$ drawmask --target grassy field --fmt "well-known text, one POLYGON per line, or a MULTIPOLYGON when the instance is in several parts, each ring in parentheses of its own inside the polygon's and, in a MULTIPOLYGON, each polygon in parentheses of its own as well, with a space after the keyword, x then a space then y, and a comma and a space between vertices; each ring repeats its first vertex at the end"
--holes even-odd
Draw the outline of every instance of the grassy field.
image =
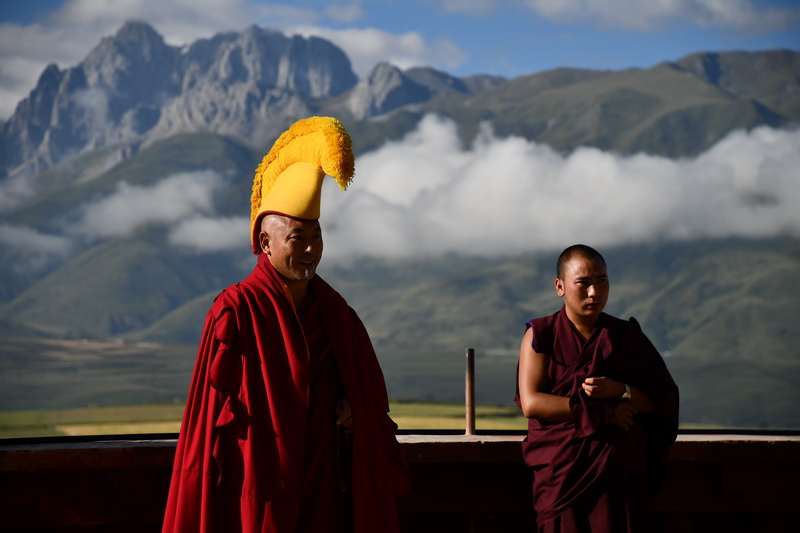
MULTIPOLYGON (((95 407, 61 410, 34 410, 0 411, 0 438, 69 435, 106 435, 179 432, 183 404, 129 406, 95 407)), ((464 429, 464 405, 432 403, 399 402, 391 404, 391 415, 401 429, 464 429)), ((526 423, 515 408, 485 405, 477 406, 477 418, 476 425, 478 429, 525 429, 526 423)))

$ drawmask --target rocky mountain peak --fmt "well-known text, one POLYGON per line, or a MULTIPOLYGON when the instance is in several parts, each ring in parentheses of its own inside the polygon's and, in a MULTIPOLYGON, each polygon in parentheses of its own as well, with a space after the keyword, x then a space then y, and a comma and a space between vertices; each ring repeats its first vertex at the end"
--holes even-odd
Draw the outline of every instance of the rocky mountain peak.
POLYGON ((387 62, 379 62, 372 69, 368 76, 368 80, 371 85, 376 86, 383 84, 400 82, 403 75, 401 70, 397 67, 387 62))
POLYGON ((49 86, 55 84, 57 84, 61 77, 62 72, 55 63, 49 63, 42 72, 37 82, 37 87, 42 86, 49 86))
POLYGON ((375 65, 369 75, 354 88, 348 99, 347 105, 350 111, 355 117, 360 119, 370 116, 383 114, 404 105, 421 102, 429 99, 432 95, 432 91, 404 74, 398 67, 386 62, 381 62, 375 65))
POLYGON ((455 92, 467 95, 470 91, 464 81, 445 72, 440 71, 430 67, 413 67, 406 70, 404 74, 419 84, 426 87, 434 93, 447 92, 455 92))
POLYGON ((128 20, 123 25, 114 36, 114 40, 121 43, 126 42, 144 46, 153 45, 160 46, 165 45, 163 38, 151 25, 143 21, 133 20, 128 20))
POLYGON ((146 23, 132 21, 124 24, 114 36, 104 37, 79 66, 85 71, 88 85, 100 87, 121 93, 135 92, 137 97, 144 97, 150 86, 161 86, 164 78, 169 76, 175 62, 176 50, 165 43, 162 36, 146 23))
POLYGON ((168 45, 153 27, 142 21, 127 21, 114 35, 103 37, 80 64, 62 71, 55 65, 49 65, 43 72, 36 86, 3 126, 0 156, 0 176, 25 167, 37 172, 71 155, 102 146, 139 144, 181 132, 212 131, 240 137, 251 143, 265 143, 290 122, 291 118, 312 112, 311 102, 349 91, 358 81, 344 52, 328 41, 314 37, 289 36, 253 25, 240 33, 230 32, 199 40, 183 50, 168 45))

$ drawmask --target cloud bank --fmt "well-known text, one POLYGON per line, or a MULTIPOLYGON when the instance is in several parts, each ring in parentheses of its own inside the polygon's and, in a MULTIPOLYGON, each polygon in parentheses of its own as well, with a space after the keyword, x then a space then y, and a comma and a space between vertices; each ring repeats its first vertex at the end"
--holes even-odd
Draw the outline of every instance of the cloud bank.
POLYGON ((69 238, 43 233, 37 230, 24 226, 0 223, 0 257, 12 271, 20 274, 29 275, 63 259, 72 249, 72 243, 69 238))
MULTIPOLYGON (((356 179, 344 194, 329 179, 324 182, 322 209, 326 261, 345 261, 358 256, 376 256, 388 258, 430 257, 452 252, 480 256, 493 256, 559 249, 578 241, 602 247, 669 240, 736 237, 764 238, 779 235, 800 236, 800 132, 765 128, 732 133, 703 154, 690 159, 675 160, 643 154, 625 156, 582 147, 565 156, 548 147, 517 137, 499 138, 484 124, 472 146, 462 147, 454 122, 429 114, 402 140, 388 143, 356 160, 356 179)), ((243 205, 243 216, 220 216, 214 209, 214 196, 225 186, 221 177, 212 171, 175 174, 147 187, 121 183, 113 193, 80 207, 70 236, 46 235, 24 227, 0 224, 0 245, 18 255, 61 257, 71 251, 73 238, 103 239, 125 236, 148 224, 159 226, 171 244, 198 253, 248 253, 248 219, 243 205)))
POLYGON ((451 252, 481 255, 499 255, 561 248, 577 241, 603 246, 665 240, 731 237, 767 237, 781 234, 800 235, 800 131, 786 131, 764 128, 731 134, 700 156, 682 161, 647 155, 622 156, 586 147, 564 156, 545 146, 516 137, 498 138, 485 125, 472 147, 462 148, 453 122, 428 115, 411 134, 357 159, 355 183, 343 194, 327 182, 323 194, 323 221, 327 258, 342 259, 363 254, 390 257, 431 256, 451 252))
POLYGON ((175 245, 186 247, 201 253, 223 251, 232 251, 245 252, 249 250, 249 217, 218 217, 204 216, 202 217, 192 217, 182 221, 171 229, 168 236, 170 242, 175 245))
POLYGON ((136 186, 121 182, 113 194, 83 206, 81 216, 73 231, 78 234, 90 237, 115 237, 127 235, 141 227, 150 224, 173 224, 190 217, 210 213, 212 209, 213 194, 220 186, 221 180, 218 174, 210 171, 188 173, 181 173, 170 176, 151 186, 136 186))
MULTIPOLYGON (((199 253, 226 251, 248 251, 249 217, 216 217, 213 199, 224 185, 221 177, 213 171, 199 171, 169 175, 151 186, 137 186, 122 182, 113 193, 79 207, 79 221, 72 227, 71 236, 93 239, 101 239, 127 236, 144 226, 160 226, 171 244, 199 253)), ((0 243, 3 239, 0 226, 0 243)))
POLYGON ((25 226, 21 226, 8 224, 0 224, 0 244, 23 254, 39 254, 61 256, 66 255, 70 249, 71 245, 69 239, 61 236, 46 234, 25 226))

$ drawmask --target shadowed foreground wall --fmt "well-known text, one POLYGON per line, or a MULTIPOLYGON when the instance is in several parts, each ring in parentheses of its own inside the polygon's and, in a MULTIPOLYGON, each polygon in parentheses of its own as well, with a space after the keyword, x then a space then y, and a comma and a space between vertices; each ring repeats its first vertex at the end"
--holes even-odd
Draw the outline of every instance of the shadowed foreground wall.
MULTIPOLYGON (((158 531, 167 491, 175 441, 170 439, 89 441, 63 440, 0 443, 0 528, 6 531, 158 531)), ((800 436, 681 435, 670 453, 668 478, 653 504, 656 511, 662 513, 669 532, 741 531, 784 532, 800 519, 796 476, 800 469, 800 436)), ((534 531, 528 472, 521 461, 518 436, 403 435, 399 437, 414 478, 414 491, 401 502, 403 530, 409 533, 534 531)))

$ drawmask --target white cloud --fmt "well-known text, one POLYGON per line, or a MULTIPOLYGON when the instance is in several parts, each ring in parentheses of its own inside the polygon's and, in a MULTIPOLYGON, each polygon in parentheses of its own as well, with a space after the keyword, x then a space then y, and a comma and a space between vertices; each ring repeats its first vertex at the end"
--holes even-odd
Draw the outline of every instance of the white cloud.
POLYGON ((329 29, 316 26, 298 26, 289 31, 304 36, 315 35, 329 40, 343 49, 350 59, 354 70, 359 76, 365 76, 377 62, 386 61, 404 69, 414 66, 432 66, 449 70, 457 68, 464 60, 464 52, 451 41, 442 38, 428 43, 421 34, 414 32, 395 34, 372 28, 329 29))
POLYGON ((154 185, 147 187, 136 186, 121 182, 114 193, 83 207, 81 219, 75 226, 74 232, 91 237, 111 237, 127 235, 141 226, 152 224, 172 224, 189 217, 210 213, 212 209, 212 195, 222 181, 216 173, 209 171, 188 173, 179 173, 166 178, 154 185))
POLYGON ((462 148, 453 123, 430 115, 404 140, 388 144, 357 159, 355 183, 343 194, 327 183, 323 192, 323 218, 327 258, 338 259, 360 254, 395 257, 443 254, 447 252, 496 255, 561 248, 576 241, 602 246, 658 240, 737 236, 760 237, 782 234, 800 235, 800 132, 759 128, 749 133, 735 132, 695 159, 675 160, 647 155, 621 156, 583 147, 564 157, 548 147, 520 138, 497 138, 485 126, 472 147, 462 148))
POLYGON ((67 254, 71 247, 71 243, 69 239, 61 236, 46 234, 25 226, 21 226, 8 224, 0 224, 0 243, 10 248, 18 253, 27 254, 39 254, 59 256, 63 256, 67 254))
POLYGON ((361 19, 365 16, 365 12, 359 3, 353 3, 349 4, 339 4, 328 6, 325 10, 327 17, 335 21, 346 23, 354 22, 361 19))
POLYGON ((800 11, 796 8, 786 8, 758 5, 752 0, 664 0, 652 1, 630 0, 525 0, 526 4, 533 10, 544 17, 560 21, 595 22, 605 26, 639 30, 646 30, 673 22, 687 22, 704 27, 720 27, 751 31, 766 31, 786 28, 800 20, 800 11))
MULTIPOLYGON (((4 266, 14 273, 27 277, 61 261, 73 249, 71 239, 62 236, 47 234, 25 226, 0 223, 0 256, 4 262, 4 266)), ((8 281, 4 279, 1 283, 8 281)))
POLYGON ((218 217, 214 215, 213 196, 223 184, 219 175, 211 171, 174 174, 151 186, 143 187, 120 183, 115 192, 80 209, 81 216, 73 231, 79 235, 95 238, 112 238, 127 235, 145 225, 157 224, 163 227, 170 243, 191 249, 200 253, 235 250, 246 252, 249 248, 249 219, 245 217, 218 217))
POLYGON ((212 252, 228 250, 245 251, 249 249, 249 219, 245 217, 194 217, 182 220, 171 230, 168 237, 170 242, 176 245, 188 247, 200 252, 212 252))

